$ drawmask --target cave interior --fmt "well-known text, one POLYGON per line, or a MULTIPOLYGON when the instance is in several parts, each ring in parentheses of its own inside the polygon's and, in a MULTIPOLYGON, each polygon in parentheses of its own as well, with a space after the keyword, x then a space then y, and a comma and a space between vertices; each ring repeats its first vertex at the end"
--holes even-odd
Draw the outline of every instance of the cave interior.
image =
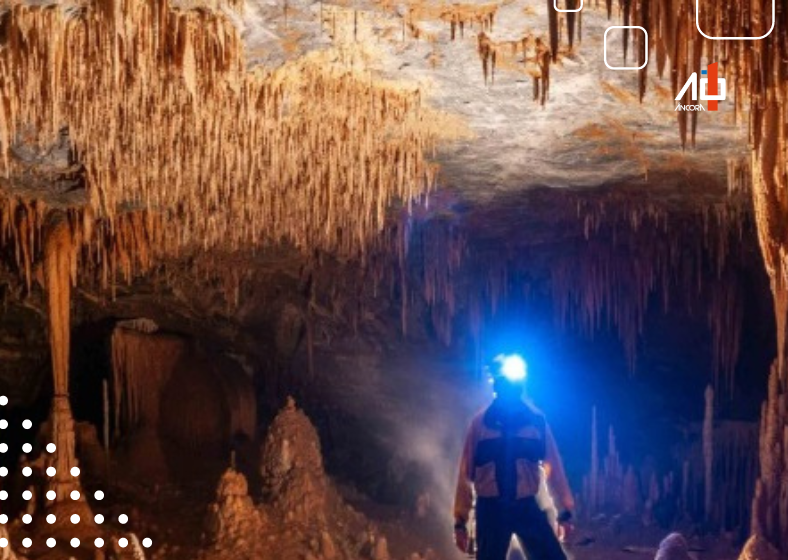
MULTIPOLYGON (((467 557, 455 550, 452 509, 464 434, 473 415, 495 398, 485 366, 502 354, 519 354, 527 363, 526 398, 549 419, 575 500, 572 531, 562 536, 567 558, 579 560, 783 560, 788 558, 788 367, 785 348, 788 305, 788 5, 785 0, 464 0, 0 0, 0 435, 0 559, 433 560, 467 557)), ((528 554, 514 541, 509 558, 528 554)))

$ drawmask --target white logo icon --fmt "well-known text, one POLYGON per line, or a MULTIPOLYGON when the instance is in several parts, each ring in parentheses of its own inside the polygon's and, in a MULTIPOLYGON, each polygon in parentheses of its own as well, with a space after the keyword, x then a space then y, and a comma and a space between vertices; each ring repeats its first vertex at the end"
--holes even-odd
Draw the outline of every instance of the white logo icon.
MULTIPOLYGON (((718 78, 718 95, 712 95, 708 94, 708 78, 700 78, 700 100, 722 101, 726 99, 726 80, 723 78, 718 78)), ((691 88, 691 97, 693 101, 698 101, 698 75, 694 71, 674 100, 681 100, 688 88, 691 88)), ((702 70, 702 75, 706 75, 706 70, 702 70)))

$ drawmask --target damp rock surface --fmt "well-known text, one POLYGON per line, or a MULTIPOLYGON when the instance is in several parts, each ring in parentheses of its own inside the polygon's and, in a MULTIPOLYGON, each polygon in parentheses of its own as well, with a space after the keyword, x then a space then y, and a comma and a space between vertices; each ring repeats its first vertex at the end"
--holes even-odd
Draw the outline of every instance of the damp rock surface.
POLYGON ((275 557, 320 560, 357 560, 364 557, 373 560, 391 560, 386 539, 371 522, 345 502, 324 469, 318 433, 310 420, 291 397, 270 425, 261 453, 260 473, 262 477, 263 494, 258 504, 254 502, 245 476, 231 468, 220 479, 214 503, 209 506, 205 528, 206 544, 200 558, 214 560, 275 557))

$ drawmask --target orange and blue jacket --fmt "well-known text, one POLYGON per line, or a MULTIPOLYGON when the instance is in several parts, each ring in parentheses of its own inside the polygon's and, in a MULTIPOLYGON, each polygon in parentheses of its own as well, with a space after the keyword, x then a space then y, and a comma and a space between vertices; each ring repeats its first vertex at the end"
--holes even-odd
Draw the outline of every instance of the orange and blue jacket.
POLYGON ((574 509, 574 501, 554 438, 542 414, 527 404, 519 402, 517 406, 502 406, 497 400, 474 417, 468 429, 461 458, 454 505, 454 515, 457 522, 466 522, 473 504, 474 491, 478 499, 496 498, 514 500, 537 496, 543 471, 549 472, 548 485, 559 508, 570 511, 574 509), (539 468, 544 464, 546 469, 539 468))

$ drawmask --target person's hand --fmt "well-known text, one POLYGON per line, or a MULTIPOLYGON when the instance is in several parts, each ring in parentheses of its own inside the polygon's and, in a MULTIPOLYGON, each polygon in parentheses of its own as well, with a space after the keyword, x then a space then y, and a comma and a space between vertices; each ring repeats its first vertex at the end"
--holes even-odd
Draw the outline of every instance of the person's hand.
POLYGON ((454 527, 454 538, 456 547, 463 553, 468 553, 469 543, 469 537, 467 529, 464 523, 457 523, 454 527))
POLYGON ((559 515, 557 519, 559 526, 558 530, 559 540, 565 542, 568 538, 574 529, 574 527, 571 522, 573 517, 571 511, 565 510, 559 515))

